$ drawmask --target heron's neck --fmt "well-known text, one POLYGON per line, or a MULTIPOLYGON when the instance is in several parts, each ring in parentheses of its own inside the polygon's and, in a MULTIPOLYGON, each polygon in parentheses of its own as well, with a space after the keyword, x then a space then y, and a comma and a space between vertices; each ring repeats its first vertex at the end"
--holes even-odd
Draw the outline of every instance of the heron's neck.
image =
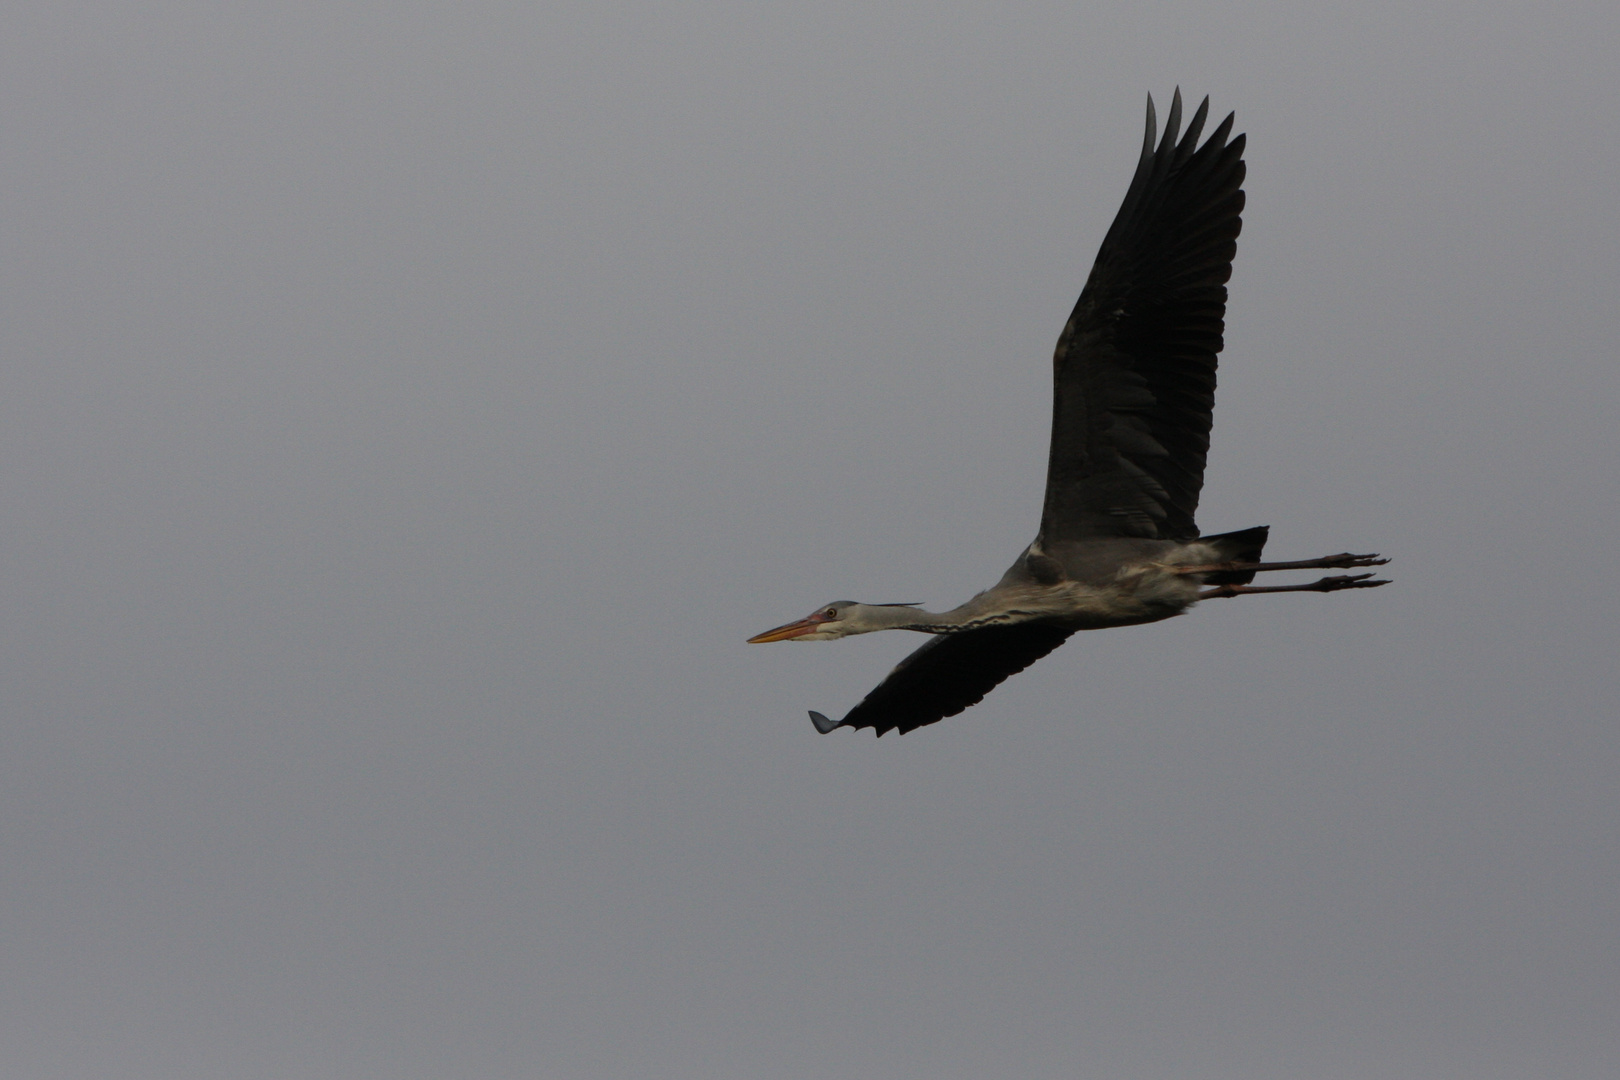
POLYGON ((864 621, 871 630, 901 629, 933 634, 954 633, 1014 620, 1002 615, 988 614, 972 601, 950 611, 937 613, 914 607, 868 607, 864 621))

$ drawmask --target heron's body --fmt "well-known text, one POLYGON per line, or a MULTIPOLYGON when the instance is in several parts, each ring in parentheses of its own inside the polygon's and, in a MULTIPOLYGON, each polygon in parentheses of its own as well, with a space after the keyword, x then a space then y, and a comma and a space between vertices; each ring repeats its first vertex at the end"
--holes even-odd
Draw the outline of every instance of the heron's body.
POLYGON ((827 640, 884 629, 905 629, 938 635, 904 661, 841 722, 811 713, 822 732, 841 726, 907 731, 960 712, 1005 679, 1056 648, 1077 631, 1154 622, 1180 614, 1203 598, 1261 592, 1330 591, 1379 585, 1367 574, 1332 577, 1307 585, 1260 587, 1249 585, 1257 571, 1377 565, 1377 556, 1342 555, 1291 563, 1260 563, 1267 528, 1203 537, 1194 523, 1209 441, 1218 353, 1222 350, 1227 281, 1241 224, 1244 136, 1230 138, 1231 115, 1198 147, 1208 102, 1204 101, 1178 143, 1181 104, 1178 90, 1161 144, 1155 149, 1152 99, 1139 167, 1055 351, 1053 423, 1045 502, 1038 536, 994 586, 949 612, 931 613, 909 605, 830 604, 803 619, 757 636, 751 642, 827 640))
POLYGON ((1257 554, 1266 530, 1260 528, 1257 542, 1250 534, 1235 534, 1251 541, 1233 544, 1225 536, 1182 541, 1123 538, 1058 542, 1048 550, 1031 543, 992 589, 980 593, 953 611, 937 615, 912 609, 920 624, 900 627, 944 634, 1038 619, 1050 620, 1076 631, 1155 622, 1181 613, 1199 600, 1203 576, 1184 573, 1186 567, 1233 561, 1238 555, 1257 554))

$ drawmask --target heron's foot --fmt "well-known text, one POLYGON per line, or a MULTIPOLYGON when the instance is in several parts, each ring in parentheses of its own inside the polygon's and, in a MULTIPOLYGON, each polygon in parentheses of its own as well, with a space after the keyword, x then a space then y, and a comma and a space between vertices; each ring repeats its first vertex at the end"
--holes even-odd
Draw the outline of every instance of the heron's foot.
POLYGON ((1341 553, 1316 561, 1318 566, 1325 568, 1350 568, 1357 567, 1378 566, 1387 564, 1390 560, 1376 553, 1358 555, 1347 553, 1341 553))
POLYGON ((1391 561, 1375 553, 1359 555, 1348 553, 1342 553, 1322 558, 1289 562, 1259 563, 1234 562, 1177 567, 1176 574, 1206 574, 1220 572, 1237 572, 1250 573, 1304 569, 1327 568, 1352 568, 1384 565, 1391 561))
POLYGON ((1279 586, 1224 585, 1205 590, 1198 595, 1200 600, 1261 593, 1305 592, 1327 593, 1350 589, 1378 587, 1389 583, 1388 579, 1374 579, 1371 573, 1325 577, 1313 583, 1279 586))

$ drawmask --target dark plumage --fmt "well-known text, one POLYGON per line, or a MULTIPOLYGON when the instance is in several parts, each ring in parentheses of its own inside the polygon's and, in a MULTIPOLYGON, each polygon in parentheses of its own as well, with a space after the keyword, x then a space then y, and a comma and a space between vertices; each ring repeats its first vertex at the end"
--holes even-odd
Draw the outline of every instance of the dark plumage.
POLYGON ((895 729, 902 734, 960 712, 977 703, 995 686, 1056 649, 1077 631, 1046 621, 987 627, 965 632, 938 635, 904 658, 894 670, 836 725, 817 713, 810 714, 818 729, 827 732, 835 726, 872 727, 878 736, 895 729))
POLYGON ((1039 537, 1044 544, 1102 536, 1184 539, 1198 536, 1194 519, 1202 486, 1216 382, 1217 355, 1222 349, 1227 291, 1244 204, 1244 135, 1227 140, 1235 117, 1229 114, 1200 149, 1194 149, 1209 107, 1205 99, 1178 144, 1181 101, 1177 91, 1159 148, 1154 149, 1155 112, 1149 99, 1143 150, 1126 198, 1104 240, 1088 280, 1056 346, 1054 358, 1054 411, 1046 497, 1039 537))

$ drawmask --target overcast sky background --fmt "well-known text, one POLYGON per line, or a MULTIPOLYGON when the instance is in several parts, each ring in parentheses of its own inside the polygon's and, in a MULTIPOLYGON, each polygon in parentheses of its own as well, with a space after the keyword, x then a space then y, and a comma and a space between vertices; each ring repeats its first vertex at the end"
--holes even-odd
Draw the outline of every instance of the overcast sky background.
POLYGON ((23 1078, 465 1078, 1371 1080, 1612 1078, 1620 1053, 1620 655, 1616 647, 1620 262, 1620 9, 1608 3, 1106 4, 56 3, 11 8, 0 42, 0 1076, 23 1078), (828 645, 749 647, 744 638, 836 598, 951 606, 994 581, 1035 531, 1046 455, 1050 350, 1134 169, 1146 93, 1165 106, 1176 84, 1249 133, 1249 176, 1201 525, 1214 532, 1270 523, 1275 558, 1382 550, 1396 584, 1374 593, 1223 600, 1166 624, 1083 635, 963 716, 901 738, 813 731, 804 710, 843 712, 919 639, 891 633, 828 645))

